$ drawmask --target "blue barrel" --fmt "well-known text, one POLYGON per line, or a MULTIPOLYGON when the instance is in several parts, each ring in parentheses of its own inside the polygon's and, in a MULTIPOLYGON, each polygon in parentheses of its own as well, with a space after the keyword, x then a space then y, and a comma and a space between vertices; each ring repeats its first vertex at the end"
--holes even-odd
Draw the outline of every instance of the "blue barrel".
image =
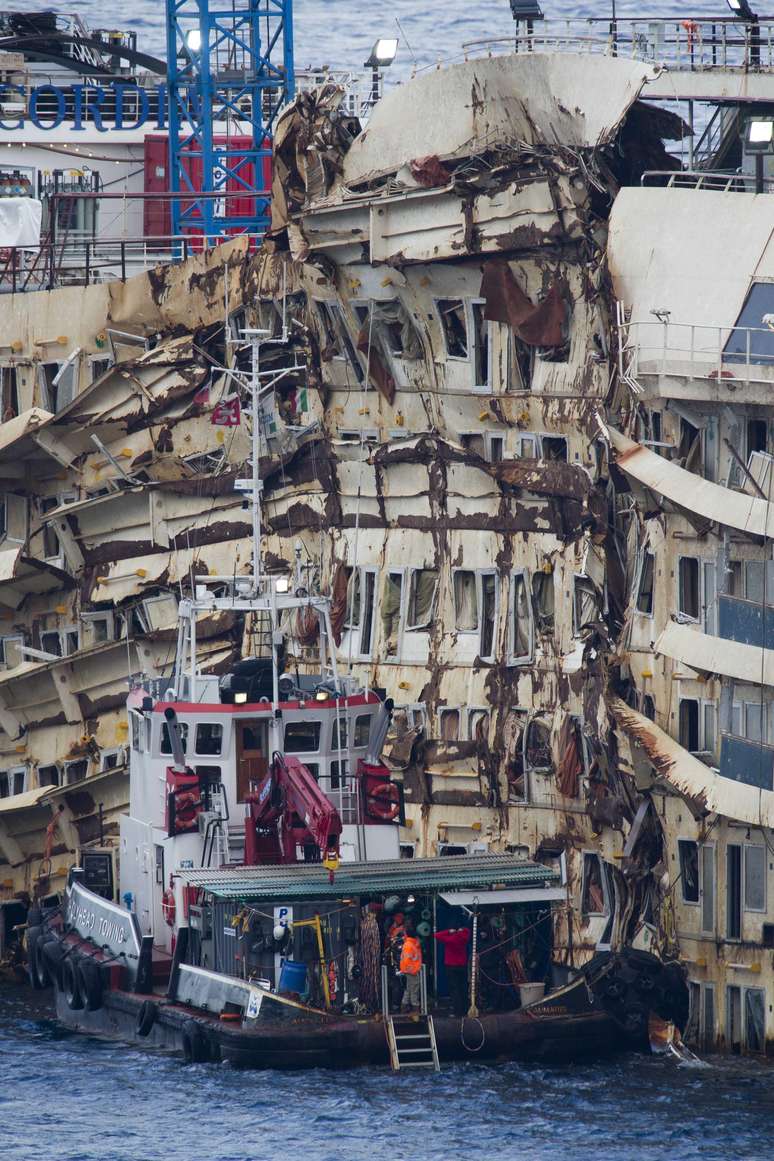
POLYGON ((301 962, 285 959, 282 964, 278 992, 289 992, 302 994, 306 991, 307 973, 307 965, 301 962))

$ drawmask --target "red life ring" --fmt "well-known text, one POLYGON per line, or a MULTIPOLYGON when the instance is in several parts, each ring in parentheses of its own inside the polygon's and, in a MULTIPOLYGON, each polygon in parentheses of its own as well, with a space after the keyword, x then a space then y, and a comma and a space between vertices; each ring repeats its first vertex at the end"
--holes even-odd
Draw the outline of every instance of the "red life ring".
POLYGON ((162 911, 165 921, 170 927, 174 927, 176 916, 176 904, 173 889, 169 888, 164 891, 162 898, 162 911))
POLYGON ((195 821, 197 808, 200 804, 199 798, 192 792, 185 792, 176 796, 175 803, 175 818, 176 824, 184 827, 192 825, 195 821))
POLYGON ((400 809, 400 797, 397 785, 391 782, 384 782, 372 787, 367 790, 366 805, 366 811, 370 816, 386 821, 394 821, 398 816, 400 809))

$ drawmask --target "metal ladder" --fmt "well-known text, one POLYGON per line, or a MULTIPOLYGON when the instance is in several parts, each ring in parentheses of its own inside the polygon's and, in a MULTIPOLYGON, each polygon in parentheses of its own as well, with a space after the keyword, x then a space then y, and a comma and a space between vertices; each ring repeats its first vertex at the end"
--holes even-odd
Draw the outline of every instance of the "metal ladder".
POLYGON ((429 1068, 440 1072, 439 1061, 433 1019, 428 1013, 426 966, 422 965, 420 981, 421 1014, 414 1016, 403 1014, 396 1016, 391 1015, 389 1009, 389 990, 388 967, 383 964, 381 974, 382 1000, 382 1014, 388 1045, 391 1066, 394 1072, 406 1068, 429 1068))
POLYGON ((416 1021, 408 1017, 388 1017, 386 1027, 392 1071, 399 1071, 406 1068, 427 1068, 440 1071, 436 1041, 432 1016, 422 1015, 416 1021))

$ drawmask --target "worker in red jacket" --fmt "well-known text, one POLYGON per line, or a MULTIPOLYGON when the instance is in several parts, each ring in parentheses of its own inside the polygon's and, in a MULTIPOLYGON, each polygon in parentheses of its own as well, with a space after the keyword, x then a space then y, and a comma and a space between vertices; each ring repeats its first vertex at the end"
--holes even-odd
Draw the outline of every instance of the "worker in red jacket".
POLYGON ((454 1015, 460 1017, 464 1016, 467 1009, 468 978, 467 969, 468 945, 471 932, 466 928, 452 928, 436 932, 435 937, 443 946, 443 959, 454 1015))

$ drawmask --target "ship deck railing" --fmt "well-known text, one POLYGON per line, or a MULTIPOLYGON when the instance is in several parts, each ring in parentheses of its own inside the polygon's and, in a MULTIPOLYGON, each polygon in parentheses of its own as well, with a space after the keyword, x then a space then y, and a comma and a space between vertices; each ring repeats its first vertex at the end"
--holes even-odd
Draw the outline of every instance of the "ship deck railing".
POLYGON ((644 61, 682 71, 729 70, 763 72, 774 70, 774 19, 761 18, 756 24, 734 19, 667 19, 643 16, 639 18, 610 20, 602 18, 526 21, 519 23, 514 36, 481 39, 462 44, 462 59, 525 52, 558 52, 595 53, 644 61))
POLYGON ((619 373, 626 382, 649 378, 677 378, 689 382, 700 380, 718 387, 742 383, 774 386, 774 327, 736 327, 674 322, 665 311, 663 318, 618 323, 619 355, 619 373))
POLYGON ((650 170, 643 173, 640 184, 644 186, 661 186, 667 188, 687 188, 706 191, 717 191, 727 193, 735 193, 774 192, 774 179, 764 177, 761 181, 753 174, 735 171, 715 171, 699 169, 684 169, 680 170, 650 170), (758 184, 762 185, 762 190, 755 190, 758 184))
MULTIPOLYGON (((126 279, 155 266, 179 263, 236 237, 241 234, 207 236, 202 233, 121 238, 70 237, 66 242, 44 240, 36 247, 0 247, 0 293, 19 293, 53 289, 65 286, 84 286, 126 279)), ((248 234, 251 250, 259 246, 263 236, 258 234, 248 234)))

